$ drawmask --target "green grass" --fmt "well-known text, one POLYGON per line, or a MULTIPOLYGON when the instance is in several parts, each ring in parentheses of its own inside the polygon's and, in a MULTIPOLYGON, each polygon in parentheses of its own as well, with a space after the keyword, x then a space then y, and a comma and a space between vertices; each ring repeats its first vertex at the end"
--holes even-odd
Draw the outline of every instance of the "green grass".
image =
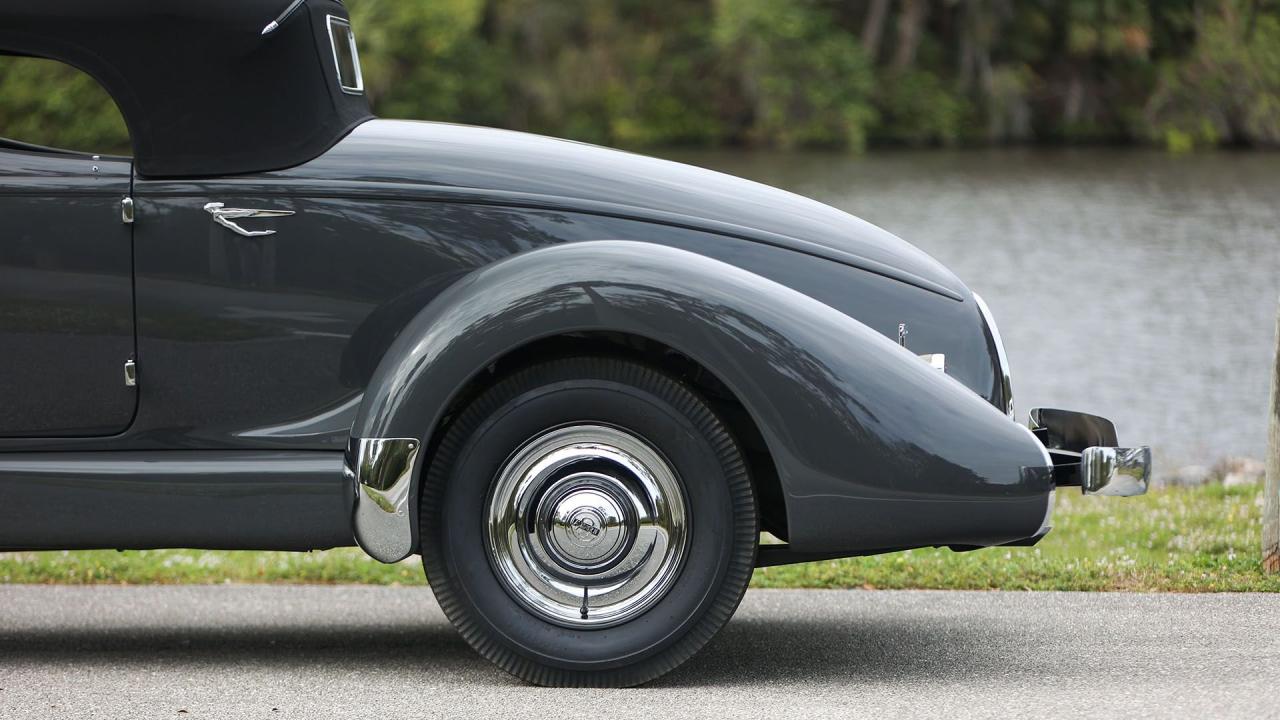
MULTIPOLYGON (((879 556, 761 569, 754 574, 753 587, 1122 590, 1197 592, 1228 591, 1280 591, 1280 576, 1262 575, 1259 565, 1261 486, 1212 486, 1156 491, 1142 498, 1112 499, 1083 497, 1071 489, 1058 492, 1054 531, 1035 548, 997 548, 957 554, 948 550, 915 550, 879 556)), ((216 582, 425 584, 417 557, 395 565, 383 565, 366 557, 361 551, 351 548, 311 553, 197 551, 191 550, 0 553, 0 582, 81 584, 212 583, 216 582)))

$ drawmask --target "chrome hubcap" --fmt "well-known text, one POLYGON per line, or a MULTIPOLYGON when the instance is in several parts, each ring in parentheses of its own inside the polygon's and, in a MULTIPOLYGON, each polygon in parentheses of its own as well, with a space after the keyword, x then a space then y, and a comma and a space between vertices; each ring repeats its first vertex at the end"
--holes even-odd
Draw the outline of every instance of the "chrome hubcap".
POLYGON ((515 599, 540 617, 561 625, 599 627, 622 623, 645 611, 664 595, 679 573, 687 538, 686 506, 681 483, 669 463, 641 438, 620 429, 598 425, 577 425, 550 430, 529 441, 504 464, 489 498, 487 516, 487 552, 501 582, 515 599))
POLYGON ((629 541, 634 541, 636 533, 635 514, 628 497, 618 497, 610 476, 594 473, 575 473, 564 478, 548 491, 539 505, 537 528, 543 532, 542 542, 554 559, 563 566, 587 573, 607 566, 624 552, 629 541))

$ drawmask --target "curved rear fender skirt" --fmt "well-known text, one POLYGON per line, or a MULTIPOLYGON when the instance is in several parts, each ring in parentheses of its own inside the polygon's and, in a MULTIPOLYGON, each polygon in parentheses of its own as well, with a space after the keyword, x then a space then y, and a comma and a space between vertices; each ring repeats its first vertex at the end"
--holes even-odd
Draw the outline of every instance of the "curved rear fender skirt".
MULTIPOLYGON (((424 449, 454 394, 479 372, 509 351, 543 338, 571 332, 619 330, 672 346, 712 371, 735 393, 759 426, 773 456, 785 491, 792 548, 805 551, 839 551, 940 544, 991 545, 1032 536, 1044 520, 1051 483, 1042 446, 1026 431, 968 389, 858 321, 792 289, 720 261, 678 249, 627 241, 595 241, 547 247, 515 255, 466 275, 428 305, 400 334, 375 373, 353 427, 354 440, 418 437, 424 449)), ((405 546, 415 533, 416 514, 398 506, 386 513, 396 521, 378 526, 405 539, 393 542, 361 537, 361 546, 405 546)), ((418 452, 411 471, 415 489, 398 500, 417 498, 416 485, 430 456, 418 452)))

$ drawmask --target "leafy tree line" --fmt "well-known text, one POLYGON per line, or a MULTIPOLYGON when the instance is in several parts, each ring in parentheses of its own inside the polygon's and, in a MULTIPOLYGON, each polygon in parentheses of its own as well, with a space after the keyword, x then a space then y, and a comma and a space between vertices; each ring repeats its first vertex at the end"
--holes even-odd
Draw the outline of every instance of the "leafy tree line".
MULTIPOLYGON (((1224 144, 1280 146, 1280 4, 1273 0, 665 0, 348 0, 361 51, 368 92, 378 114, 499 126, 622 146, 676 145, 864 148, 868 145, 961 145, 1007 143, 1142 142, 1183 149, 1224 144)), ((0 134, 51 144, 112 147, 124 145, 123 125, 93 81, 49 62, 0 58, 0 134)))

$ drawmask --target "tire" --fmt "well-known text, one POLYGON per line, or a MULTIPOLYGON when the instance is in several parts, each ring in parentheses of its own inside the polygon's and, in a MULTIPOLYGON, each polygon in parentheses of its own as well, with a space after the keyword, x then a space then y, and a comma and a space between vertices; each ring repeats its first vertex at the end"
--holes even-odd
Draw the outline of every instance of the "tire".
POLYGON ((707 643, 735 612, 752 574, 758 537, 756 503, 745 464, 735 441, 706 403, 686 385, 647 366, 621 359, 589 357, 550 361, 513 373, 476 397, 447 429, 433 455, 421 492, 420 537, 425 572, 441 608, 474 650, 514 676, 538 685, 564 687, 619 687, 643 684, 677 667, 707 643), (577 584, 586 586, 587 607, 577 608, 577 584))

